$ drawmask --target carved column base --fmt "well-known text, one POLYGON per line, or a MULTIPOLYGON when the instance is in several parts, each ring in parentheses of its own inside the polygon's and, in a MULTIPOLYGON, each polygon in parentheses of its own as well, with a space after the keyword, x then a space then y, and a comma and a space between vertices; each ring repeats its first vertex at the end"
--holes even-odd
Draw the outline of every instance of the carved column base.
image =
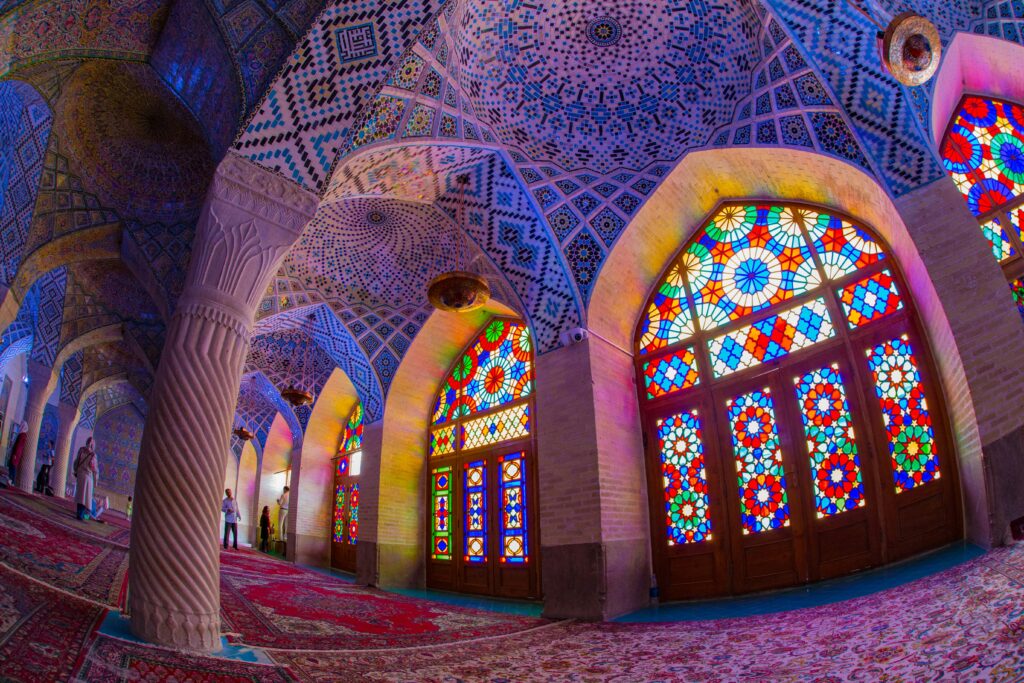
POLYGON ((149 642, 154 642, 177 649, 204 652, 218 651, 221 647, 219 609, 203 614, 180 612, 169 606, 149 601, 143 596, 132 596, 133 610, 131 617, 132 630, 135 635, 149 642))

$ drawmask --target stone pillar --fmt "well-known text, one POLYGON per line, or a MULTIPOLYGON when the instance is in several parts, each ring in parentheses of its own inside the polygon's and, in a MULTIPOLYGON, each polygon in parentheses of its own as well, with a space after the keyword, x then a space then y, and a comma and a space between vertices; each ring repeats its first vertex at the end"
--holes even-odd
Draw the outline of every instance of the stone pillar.
POLYGON ((140 451, 131 542, 130 577, 130 609, 133 634, 145 640, 180 649, 212 652, 220 648, 219 599, 219 522, 225 459, 245 356, 257 304, 285 256, 314 212, 318 201, 313 194, 230 153, 217 169, 197 230, 186 285, 172 318, 151 397, 149 411, 140 451), (183 523, 166 524, 171 517, 183 523))
POLYGON ((908 284, 914 292, 916 307, 930 329, 942 329, 942 325, 928 324, 931 319, 948 319, 949 334, 931 334, 929 340, 940 374, 957 451, 967 539, 985 547, 1010 541, 1009 523, 1024 515, 1024 419, 1018 397, 1024 393, 1024 369, 1018 360, 1024 356, 1024 329, 1002 271, 991 254, 991 248, 955 186, 947 177, 897 198, 895 205, 919 252, 926 273, 908 273, 908 284), (936 297, 927 296, 933 286, 936 297))
POLYGON ((631 355, 595 337, 537 357, 537 433, 542 583, 545 600, 545 617, 601 619, 614 617, 648 605, 651 570, 649 525, 641 429, 631 355))
POLYGON ((71 405, 60 402, 58 406, 59 423, 54 462, 50 477, 50 485, 54 492, 54 496, 60 498, 65 497, 67 474, 69 464, 71 460, 72 436, 79 420, 80 414, 76 406, 71 405))
POLYGON ((29 386, 28 397, 25 410, 24 420, 27 424, 27 433, 24 450, 18 470, 17 477, 17 486, 27 492, 32 491, 35 475, 36 454, 44 409, 52 389, 50 382, 53 369, 35 361, 29 360, 27 366, 27 374, 29 378, 29 386))
MULTIPOLYGON (((423 586, 424 562, 423 544, 411 544, 388 533, 387 525, 383 523, 381 512, 388 504, 381 500, 382 482, 383 420, 373 423, 364 425, 361 469, 359 477, 360 523, 360 537, 356 546, 357 558, 356 581, 364 585, 408 588, 423 586)), ((422 496, 398 502, 403 506, 413 504, 422 508, 422 496)), ((411 509, 406 514, 417 515, 417 509, 411 509)))

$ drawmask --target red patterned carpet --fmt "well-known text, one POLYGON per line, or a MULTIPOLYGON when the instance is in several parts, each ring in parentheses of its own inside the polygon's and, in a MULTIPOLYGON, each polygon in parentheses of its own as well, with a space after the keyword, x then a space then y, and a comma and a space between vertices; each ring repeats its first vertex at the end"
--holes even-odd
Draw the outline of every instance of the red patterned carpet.
POLYGON ((270 648, 322 650, 390 648, 435 645, 489 636, 511 634, 545 624, 545 620, 456 607, 361 587, 251 553, 222 552, 221 600, 224 630, 239 634, 234 639, 247 645, 270 648), (248 570, 239 570, 242 564, 248 564, 248 570))
POLYGON ((130 535, 130 522, 119 513, 104 513, 104 523, 96 520, 81 521, 76 518, 76 506, 74 500, 26 494, 20 491, 8 488, 0 491, 0 495, 6 496, 8 501, 27 509, 38 513, 54 523, 62 525, 82 534, 127 547, 130 535))
POLYGON ((90 683, 232 683, 291 683, 296 680, 285 669, 271 665, 263 665, 176 652, 99 635, 95 638, 84 658, 75 680, 90 683))
POLYGON ((1012 572, 1024 570, 1024 546, 1018 545, 904 586, 862 598, 814 608, 737 619, 661 624, 559 623, 515 635, 441 647, 395 651, 328 653, 273 652, 273 657, 302 679, 323 682, 372 680, 395 681, 749 681, 837 683, 841 681, 889 682, 950 681, 1024 681, 1024 588, 1012 572))
POLYGON ((111 597, 123 574, 123 549, 58 522, 59 508, 15 504, 10 494, 0 494, 0 589, 0 680, 34 683, 55 681, 173 683, 314 681, 318 683, 357 681, 752 681, 837 683, 841 681, 1024 681, 1024 544, 1000 549, 949 570, 869 596, 808 609, 717 621, 643 624, 553 622, 459 608, 363 588, 253 552, 222 553, 224 630, 238 633, 243 644, 265 647, 263 664, 180 653, 121 640, 96 632, 107 610, 75 595, 111 597), (120 570, 106 575, 101 567, 116 552, 121 552, 120 570))
POLYGON ((127 548, 77 531, 53 519, 57 512, 51 510, 40 512, 22 505, 29 496, 10 493, 8 489, 0 493, 0 563, 16 571, 55 587, 104 605, 117 606, 126 574, 128 563, 127 548))
POLYGON ((80 651, 107 611, 80 600, 75 600, 0 566, 0 679, 36 683, 69 680, 80 651))

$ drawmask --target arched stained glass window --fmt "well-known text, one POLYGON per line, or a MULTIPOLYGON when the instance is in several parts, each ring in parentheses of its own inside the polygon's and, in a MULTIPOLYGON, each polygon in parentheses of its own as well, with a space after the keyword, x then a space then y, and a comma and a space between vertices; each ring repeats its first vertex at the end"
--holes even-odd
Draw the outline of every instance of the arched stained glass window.
POLYGON ((1024 236, 1024 106, 983 96, 969 95, 963 98, 959 109, 950 124, 941 146, 941 154, 944 165, 976 217, 997 261, 1002 264, 1020 313, 1024 317, 1024 248, 1021 241, 1024 236))
POLYGON ((932 410, 939 392, 929 386, 925 345, 917 330, 904 283, 880 240, 858 222, 818 208, 777 203, 746 203, 721 206, 670 263, 646 305, 635 336, 638 388, 646 423, 654 544, 660 584, 665 597, 691 597, 776 587, 840 574, 891 560, 950 539, 959 524, 948 500, 956 493, 944 480, 951 465, 944 429, 936 429, 932 410), (927 538, 907 538, 907 517, 923 516, 913 521, 941 529, 927 538), (937 498, 942 505, 921 513, 920 500, 937 498), (888 544, 878 542, 881 527, 887 528, 888 544))
POLYGON ((487 323, 456 361, 438 391, 432 408, 428 442, 428 584, 437 588, 519 597, 537 597, 538 592, 534 535, 534 487, 535 469, 532 444, 533 395, 534 381, 532 336, 524 322, 496 317, 487 323))
POLYGON ((332 534, 332 566, 348 571, 355 571, 356 556, 355 551, 358 535, 359 489, 358 478, 361 470, 363 425, 363 407, 358 400, 344 425, 339 453, 334 462, 334 504, 332 534))

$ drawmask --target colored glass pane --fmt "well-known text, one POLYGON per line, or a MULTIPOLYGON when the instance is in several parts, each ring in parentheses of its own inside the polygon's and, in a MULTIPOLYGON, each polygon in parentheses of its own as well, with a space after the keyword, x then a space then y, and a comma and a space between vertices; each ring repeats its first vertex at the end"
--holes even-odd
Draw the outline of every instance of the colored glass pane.
POLYGON ((970 96, 965 99, 940 150, 943 162, 975 215, 982 215, 1004 204, 1024 192, 1024 108, 1018 105, 988 98, 970 96))
POLYGON ((357 402, 345 426, 343 437, 343 451, 348 452, 360 449, 362 444, 363 426, 363 409, 361 403, 357 402))
POLYGON ((835 332, 824 299, 818 298, 792 309, 766 318, 758 322, 710 340, 708 345, 714 377, 722 377, 758 364, 776 359, 834 336, 835 332))
POLYGON ((789 526, 789 510, 786 483, 772 397, 767 389, 741 395, 727 403, 735 459, 737 467, 742 530, 745 535, 789 526))
POLYGON ((333 523, 332 540, 336 543, 343 543, 345 536, 345 521, 346 487, 340 484, 335 486, 335 501, 333 513, 333 523))
POLYGON ((361 474, 361 465, 362 451, 356 451, 350 454, 350 468, 349 472, 350 476, 357 477, 361 474))
POLYGON ((533 389, 532 341, 528 327, 522 322, 496 319, 488 323, 481 334, 460 358, 435 399, 432 421, 435 425, 460 417, 468 416, 529 396, 533 389))
POLYGON ((346 476, 349 472, 350 461, 348 455, 343 455, 338 458, 336 470, 338 476, 346 476))
POLYGON ((771 205, 725 207, 698 235, 682 256, 681 263, 689 282, 698 321, 702 329, 709 330, 791 298, 817 285, 819 278, 801 230, 790 210, 771 205))
POLYGON ((904 336, 877 345, 867 351, 867 359, 873 375, 876 394, 880 402, 889 445, 896 491, 899 493, 940 478, 939 462, 935 450, 935 437, 917 362, 908 339, 904 336))
POLYGON ((692 317, 683 284, 683 276, 677 263, 671 268, 667 277, 660 285, 648 307, 648 311, 642 322, 640 341, 640 353, 644 354, 655 351, 687 338, 694 333, 692 317))
POLYGON ((501 476, 500 488, 501 502, 501 542, 500 563, 523 564, 528 562, 529 557, 527 521, 526 461, 524 452, 499 457, 499 464, 501 476))
POLYGON ((653 361, 643 362, 642 369, 644 381, 648 399, 667 395, 699 384, 699 379, 693 347, 687 347, 653 361))
POLYGON ((455 452, 455 443, 456 425, 443 425, 431 430, 430 455, 432 457, 450 454, 455 452))
POLYGON ((486 464, 481 460, 465 464, 463 488, 464 502, 464 559, 471 563, 486 563, 487 540, 486 464))
MULTIPOLYGON (((1024 205, 1011 209, 1008 213, 1011 229, 1017 236, 1024 240, 1024 205)), ((1011 248, 1010 253, 1015 255, 1015 251, 1011 248)), ((1005 232, 1003 236, 1005 239, 1005 232)))
POLYGON ((657 420, 656 426, 658 435, 664 490, 667 536, 668 546, 711 540, 711 523, 705 465, 702 428, 696 410, 657 420))
POLYGON ((800 407, 810 462, 818 518, 838 514, 864 505, 864 490, 857 447, 842 376, 836 366, 810 371, 795 380, 796 396, 800 407))
POLYGON ((1000 262, 1016 254, 1016 251, 1002 226, 1002 222, 998 217, 980 225, 983 233, 983 234, 990 244, 993 255, 1000 262))
POLYGON ((450 560, 452 556, 451 545, 451 532, 450 525, 451 481, 452 467, 447 466, 433 469, 431 473, 432 490, 431 495, 432 522, 431 527, 431 557, 436 560, 450 560))
POLYGON ((1024 319, 1024 279, 1019 278, 1014 280, 1010 283, 1011 293, 1022 319, 1024 319))
POLYGON ((832 215, 807 210, 802 215, 814 248, 822 264, 826 278, 834 280, 876 263, 885 257, 880 245, 866 232, 859 227, 832 215))
POLYGON ((530 410, 528 405, 522 404, 481 417, 466 421, 461 427, 463 449, 470 449, 495 444, 529 435, 530 431, 530 410))
POLYGON ((359 500, 359 484, 353 484, 349 490, 348 529, 347 542, 351 545, 356 545, 358 540, 359 500))
POLYGON ((867 324, 902 309, 903 303, 891 274, 884 270, 851 284, 840 290, 839 294, 847 320, 851 328, 867 324))

